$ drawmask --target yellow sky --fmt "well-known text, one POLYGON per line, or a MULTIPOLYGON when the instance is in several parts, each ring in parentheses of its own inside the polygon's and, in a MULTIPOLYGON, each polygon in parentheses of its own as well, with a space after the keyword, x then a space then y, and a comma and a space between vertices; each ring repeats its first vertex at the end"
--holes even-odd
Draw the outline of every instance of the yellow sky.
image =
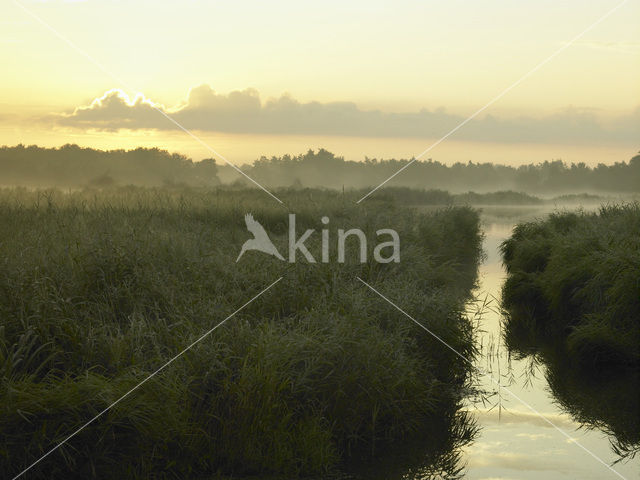
MULTIPOLYGON (((119 83, 10 1, 0 3, 0 63, 3 67, 0 94, 0 143, 62 143, 76 137, 78 143, 118 147, 155 141, 195 153, 175 133, 149 132, 98 132, 49 124, 41 118, 53 113, 71 112, 75 107, 86 105, 112 88, 120 88, 132 96, 139 91, 148 98, 169 107, 185 101, 190 88, 207 83, 219 94, 250 88, 257 90, 263 102, 287 93, 300 102, 353 102, 362 110, 378 109, 387 112, 413 112, 443 108, 452 115, 469 115, 617 4, 611 1, 521 2, 505 1, 349 2, 292 2, 127 1, 105 0, 69 1, 44 1, 22 0, 22 4, 83 50, 126 85, 119 83)), ((630 1, 497 102, 485 113, 504 118, 523 116, 542 118, 572 107, 608 119, 631 114, 640 104, 640 2, 630 1)), ((634 149, 614 142, 608 145, 613 154, 634 149)), ((391 140, 379 149, 393 152, 391 140)), ((253 143, 245 134, 241 144, 253 143)), ((396 149, 404 154, 410 147, 396 149)), ((261 139, 263 145, 275 140, 261 139)))

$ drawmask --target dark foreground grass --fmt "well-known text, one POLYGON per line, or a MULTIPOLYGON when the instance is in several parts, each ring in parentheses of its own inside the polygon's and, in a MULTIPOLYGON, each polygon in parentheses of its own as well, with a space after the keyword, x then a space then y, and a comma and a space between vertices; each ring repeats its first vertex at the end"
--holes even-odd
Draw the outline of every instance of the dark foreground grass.
POLYGON ((640 364, 640 204, 631 204, 604 206, 596 213, 554 213, 544 220, 517 225, 512 237, 502 244, 502 253, 508 276, 503 288, 503 303, 509 313, 506 323, 507 339, 515 346, 537 343, 537 339, 557 339, 567 350, 570 358, 578 365, 596 370, 625 367, 637 369, 640 364))
POLYGON ((277 192, 296 216, 298 235, 306 228, 317 229, 307 246, 320 259, 320 229, 330 228, 331 263, 283 262, 258 252, 249 252, 235 264, 242 243, 249 238, 243 216, 252 211, 285 256, 288 211, 258 190, 197 190, 125 188, 71 193, 0 190, 0 477, 9 478, 16 474, 278 278, 282 281, 32 469, 28 478, 210 478, 214 475, 316 475, 347 466, 351 459, 380 454, 393 442, 426 436, 424 459, 440 468, 457 468, 450 451, 472 437, 473 423, 459 411, 462 390, 470 383, 470 366, 355 279, 359 276, 382 291, 462 354, 474 357, 474 329, 463 310, 475 280, 481 242, 477 212, 461 206, 424 214, 376 200, 359 207, 348 195, 315 190, 277 192), (357 228, 367 234, 369 260, 361 265, 354 243, 344 264, 336 263, 336 228, 357 228), (372 252, 379 228, 395 228, 401 237, 401 263, 373 263, 372 252), (324 214, 331 219, 328 228, 319 221, 324 214))

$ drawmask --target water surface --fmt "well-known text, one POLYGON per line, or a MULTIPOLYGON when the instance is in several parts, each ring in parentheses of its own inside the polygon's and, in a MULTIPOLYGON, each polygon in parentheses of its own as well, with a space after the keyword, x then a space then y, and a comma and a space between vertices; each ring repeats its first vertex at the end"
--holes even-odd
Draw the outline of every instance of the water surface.
MULTIPOLYGON (((589 402, 599 390, 595 388, 588 389, 578 382, 566 386, 569 393, 563 391, 564 384, 555 385, 555 394, 564 393, 561 398, 555 396, 546 379, 547 367, 532 363, 530 358, 519 360, 509 357, 501 338, 501 316, 497 308, 485 308, 480 323, 483 331, 480 336, 484 354, 478 361, 480 367, 492 373, 481 378, 481 388, 494 393, 485 403, 469 402, 468 408, 475 413, 480 429, 473 443, 465 448, 463 458, 467 465, 465 479, 591 479, 640 478, 640 456, 612 465, 621 458, 612 450, 611 439, 616 440, 602 428, 589 429, 575 418, 584 405, 572 405, 571 398, 579 398, 584 402, 589 402)), ((565 207, 538 206, 534 207, 481 207, 485 234, 485 249, 487 256, 480 269, 480 284, 477 293, 482 300, 488 298, 494 307, 498 306, 501 286, 505 278, 498 250, 500 243, 510 236, 512 228, 516 223, 544 216, 555 209, 565 207)), ((635 387, 609 392, 603 391, 602 397, 618 400, 608 406, 612 411, 625 408, 629 394, 639 394, 635 387)), ((564 376, 554 375, 561 382, 570 382, 572 372, 561 372, 564 376)), ((626 412, 621 409, 619 417, 624 419, 626 412)))

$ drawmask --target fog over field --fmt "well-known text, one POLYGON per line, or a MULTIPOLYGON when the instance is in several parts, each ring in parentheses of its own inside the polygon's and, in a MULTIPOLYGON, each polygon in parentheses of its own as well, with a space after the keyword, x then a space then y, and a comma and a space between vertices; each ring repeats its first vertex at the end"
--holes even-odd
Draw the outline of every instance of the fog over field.
POLYGON ((624 161, 590 167, 583 163, 567 164, 561 161, 543 162, 515 167, 489 163, 456 163, 449 166, 439 162, 410 159, 367 159, 363 162, 350 161, 324 149, 303 154, 268 158, 264 156, 238 169, 212 158, 195 161, 183 155, 158 149, 113 150, 105 151, 68 145, 53 149, 20 145, 13 147, 0 147, 0 171, 5 186, 52 187, 67 188, 102 187, 131 185, 146 186, 178 185, 189 186, 218 186, 222 185, 256 187, 261 185, 272 187, 351 189, 371 189, 408 166, 411 170, 408 174, 400 174, 391 186, 422 190, 437 189, 460 193, 471 191, 481 193, 510 190, 533 195, 549 196, 590 192, 613 195, 632 195, 640 192, 640 155, 624 161))

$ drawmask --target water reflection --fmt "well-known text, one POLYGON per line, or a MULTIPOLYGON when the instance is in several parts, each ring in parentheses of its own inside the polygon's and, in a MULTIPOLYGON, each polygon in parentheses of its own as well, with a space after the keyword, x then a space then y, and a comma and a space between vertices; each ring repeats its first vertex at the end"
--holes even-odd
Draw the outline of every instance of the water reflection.
POLYGON ((561 408, 572 416, 574 420, 587 428, 596 429, 606 433, 609 437, 612 449, 621 460, 632 458, 640 451, 640 400, 638 396, 640 381, 637 370, 629 368, 621 368, 604 371, 596 371, 582 367, 569 356, 563 344, 540 338, 536 339, 517 334, 515 330, 505 329, 505 341, 511 352, 521 358, 526 358, 544 368, 546 381, 553 396, 561 408))
POLYGON ((407 442, 397 443, 376 449, 375 461, 371 462, 371 456, 363 453, 362 460, 358 460, 358 454, 354 455, 347 469, 350 475, 344 479, 363 480, 432 480, 445 478, 450 479, 463 478, 464 471, 463 447, 471 443, 478 432, 475 416, 468 411, 460 410, 458 406, 450 411, 450 415, 434 419, 428 431, 424 431, 417 437, 407 442))
MULTIPOLYGON (((502 326, 504 320, 499 308, 501 288, 505 278, 498 249, 500 243, 511 235, 511 230, 516 223, 542 217, 557 209, 575 209, 575 206, 482 207, 486 258, 480 269, 480 283, 477 291, 478 305, 489 302, 482 315, 480 342, 483 354, 478 358, 478 367, 491 373, 478 379, 478 388, 486 394, 470 396, 460 414, 463 421, 448 431, 448 441, 438 436, 439 448, 433 448, 435 438, 415 441, 410 444, 390 447, 374 462, 365 462, 352 472, 350 478, 377 480, 418 480, 442 478, 493 479, 538 479, 542 477, 551 480, 619 478, 640 478, 640 455, 633 458, 638 449, 640 422, 638 411, 638 375, 630 372, 616 371, 597 378, 577 369, 563 357, 562 351, 538 341, 504 338, 502 326), (579 443, 613 469, 601 464, 574 442, 579 443), (535 412, 508 394, 506 388, 525 401, 535 412), (549 422, 570 436, 566 437, 552 426, 549 422)), ((596 209, 595 205, 584 209, 596 209)))
MULTIPOLYGON (((589 377, 561 359, 557 351, 534 342, 522 343, 510 353, 502 333, 503 318, 498 307, 485 311, 481 325, 483 332, 480 339, 483 349, 480 367, 490 371, 493 379, 487 376, 482 379, 481 388, 497 393, 483 404, 470 401, 468 407, 478 419, 480 431, 475 441, 465 449, 466 479, 537 479, 542 475, 548 479, 640 478, 640 455, 633 459, 633 452, 637 450, 640 427, 638 423, 638 375, 619 371, 610 373, 602 378, 589 377), (507 393, 506 387, 572 438, 565 437, 537 414, 507 393), (608 465, 613 465, 615 472, 602 465, 577 445, 576 441, 608 465), (501 385, 498 389, 493 381, 497 379, 501 385)), ((539 207, 484 207, 482 213, 485 231, 486 260, 481 267, 478 295, 482 302, 486 298, 493 299, 494 307, 500 303, 501 287, 506 277, 497 246, 509 236, 515 223, 540 218, 557 209, 576 209, 576 206, 543 206, 539 207)), ((595 205, 583 209, 596 209, 595 205)))

